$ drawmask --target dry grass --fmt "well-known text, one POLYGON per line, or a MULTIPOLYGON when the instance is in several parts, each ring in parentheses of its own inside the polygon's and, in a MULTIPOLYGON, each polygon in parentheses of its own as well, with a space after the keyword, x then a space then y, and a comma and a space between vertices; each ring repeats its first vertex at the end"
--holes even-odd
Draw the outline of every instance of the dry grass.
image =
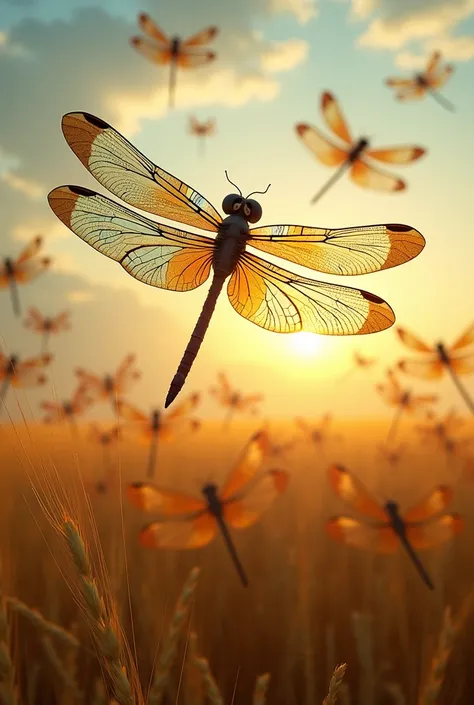
MULTIPOLYGON (((187 705, 240 702, 274 705, 333 702, 349 705, 449 705, 471 703, 474 692, 458 669, 462 661, 455 656, 457 639, 468 640, 467 626, 454 630, 452 642, 437 643, 447 605, 459 616, 474 582, 472 511, 474 487, 460 479, 462 467, 455 459, 449 464, 436 450, 414 445, 395 473, 376 456, 375 447, 386 431, 386 424, 338 424, 345 441, 329 446, 322 455, 305 442, 287 458, 291 481, 288 492, 254 528, 234 532, 237 549, 251 580, 248 590, 241 586, 221 540, 197 552, 154 552, 139 547, 135 537, 147 517, 126 504, 121 504, 119 487, 107 495, 93 495, 89 510, 78 475, 90 478, 100 470, 100 452, 82 437, 73 440, 66 429, 34 427, 23 429, 0 428, 2 468, 0 487, 4 504, 0 517, 0 550, 9 580, 0 611, 0 702, 34 705, 40 702, 108 703, 106 692, 119 703, 162 703, 181 702, 187 705), (466 530, 451 547, 423 556, 437 588, 430 594, 404 555, 374 557, 330 542, 322 528, 329 515, 347 511, 326 487, 325 470, 332 460, 347 464, 372 488, 410 505, 439 481, 455 485, 454 508, 466 517, 466 530), (55 508, 54 532, 32 493, 28 478, 42 478, 52 464, 57 469, 44 485, 55 508), (338 663, 350 665, 336 695, 335 682, 327 684, 338 663), (463 686, 460 699, 448 699, 456 681, 463 686), (421 699, 427 687, 437 693, 434 700, 421 699), (51 645, 60 662, 45 656, 51 645), (43 638, 25 639, 33 628, 43 638), (36 686, 28 686, 37 665, 36 686), (71 624, 80 620, 79 628, 71 634, 71 624), (80 645, 67 644, 67 633, 80 645), (98 528, 91 529, 91 513, 98 528)), ((157 483, 197 494, 203 480, 222 479, 255 426, 237 426, 223 434, 219 425, 207 425, 186 444, 178 442, 161 448, 157 483)), ((122 442, 111 456, 122 474, 122 483, 145 478, 146 450, 122 442)))

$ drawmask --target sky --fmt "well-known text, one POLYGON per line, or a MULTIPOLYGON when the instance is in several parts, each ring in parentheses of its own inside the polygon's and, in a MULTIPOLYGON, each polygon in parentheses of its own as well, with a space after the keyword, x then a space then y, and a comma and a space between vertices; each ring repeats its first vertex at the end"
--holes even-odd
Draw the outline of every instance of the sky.
MULTIPOLYGON (((218 210, 230 188, 223 170, 246 192, 271 186, 267 194, 259 197, 264 212, 260 224, 291 223, 327 227, 397 222, 410 224, 423 233, 428 244, 419 257, 399 268, 360 277, 332 277, 312 272, 313 278, 365 289, 389 301, 400 324, 415 331, 429 343, 440 338, 452 342, 473 319, 474 203, 472 188, 474 90, 474 0, 229 0, 180 0, 153 2, 70 0, 0 0, 0 211, 2 219, 0 256, 15 255, 34 234, 45 235, 44 253, 54 257, 54 268, 20 291, 25 309, 32 304, 48 315, 70 308, 74 328, 54 341, 55 356, 50 384, 27 394, 36 415, 38 399, 69 396, 74 384, 73 369, 79 365, 98 373, 112 372, 127 353, 136 352, 143 374, 130 399, 145 408, 162 403, 204 301, 209 283, 187 294, 162 291, 134 280, 119 265, 95 252, 58 221, 45 201, 48 191, 62 184, 79 184, 105 193, 68 147, 59 128, 62 114, 76 110, 91 112, 109 122, 157 164, 200 191, 218 210), (344 178, 314 207, 308 201, 332 173, 312 156, 295 134, 294 124, 305 121, 325 131, 319 109, 321 92, 331 90, 339 101, 354 136, 368 135, 375 146, 414 144, 427 148, 427 154, 416 163, 391 169, 409 183, 405 192, 387 195, 362 189, 344 178), (148 62, 128 45, 137 30, 137 13, 146 10, 167 33, 188 36, 213 23, 221 30, 213 45, 218 59, 207 67, 179 74, 175 109, 167 109, 167 69, 148 62), (442 93, 456 105, 456 113, 447 112, 430 99, 399 105, 383 82, 389 75, 407 75, 422 66, 435 48, 457 67, 442 93), (209 139, 204 157, 187 129, 188 115, 217 120, 217 134, 209 139)), ((237 315, 223 293, 185 389, 209 389, 220 369, 244 392, 265 394, 262 412, 267 416, 303 415, 316 417, 331 409, 337 417, 390 415, 374 388, 387 368, 406 353, 392 329, 375 335, 340 338, 312 336, 306 350, 295 336, 268 333, 237 315), (356 372, 342 381, 355 350, 378 361, 372 372, 356 372)), ((4 353, 36 354, 40 343, 12 314, 8 293, 0 290, 0 342, 4 353)), ((441 394, 444 406, 463 407, 447 380, 435 385, 405 379, 407 387, 441 394)), ((201 414, 213 417, 221 412, 207 398, 201 414)))

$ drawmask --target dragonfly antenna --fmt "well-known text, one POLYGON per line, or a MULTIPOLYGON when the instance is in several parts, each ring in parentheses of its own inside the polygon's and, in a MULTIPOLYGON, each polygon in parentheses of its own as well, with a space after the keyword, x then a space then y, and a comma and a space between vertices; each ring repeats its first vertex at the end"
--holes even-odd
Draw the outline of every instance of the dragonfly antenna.
POLYGON ((246 196, 247 200, 251 195, 256 194, 266 194, 271 185, 271 183, 270 182, 265 190, 266 191, 256 191, 252 192, 246 196))
POLYGON ((243 195, 240 188, 233 182, 229 178, 227 170, 225 170, 225 174, 227 179, 229 183, 237 188, 241 197, 243 196, 243 195))

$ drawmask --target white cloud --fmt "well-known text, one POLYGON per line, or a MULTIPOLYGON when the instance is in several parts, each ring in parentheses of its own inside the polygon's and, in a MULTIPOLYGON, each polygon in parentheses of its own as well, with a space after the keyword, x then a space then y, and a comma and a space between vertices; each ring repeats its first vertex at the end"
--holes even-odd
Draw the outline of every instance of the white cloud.
POLYGON ((20 44, 11 42, 7 33, 1 30, 0 31, 0 53, 7 54, 11 56, 21 57, 25 57, 29 55, 26 49, 20 44))
POLYGON ((410 51, 406 50, 397 54, 395 58, 395 65, 399 68, 403 70, 423 70, 426 68, 427 60, 427 55, 417 55, 410 51))
POLYGON ((474 58, 474 36, 470 35, 458 36, 453 36, 447 35, 445 36, 430 40, 425 44, 425 48, 430 52, 436 49, 441 51, 445 59, 456 61, 467 61, 474 58))
POLYGON ((0 175, 0 179, 11 188, 25 195, 32 200, 37 201, 45 195, 44 189, 36 182, 27 178, 20 176, 9 170, 4 170, 0 175))
POLYGON ((262 69, 267 72, 278 72, 291 70, 303 62, 307 57, 309 49, 309 45, 306 41, 299 39, 290 39, 285 41, 275 42, 270 47, 261 57, 260 64, 262 69))
POLYGON ((305 24, 316 17, 318 13, 315 0, 267 0, 268 4, 269 10, 275 13, 289 12, 295 16, 301 24, 305 24))
POLYGON ((83 290, 77 289, 79 290, 74 290, 70 291, 67 295, 67 300, 73 303, 83 303, 91 301, 95 298, 93 293, 89 290, 83 290))

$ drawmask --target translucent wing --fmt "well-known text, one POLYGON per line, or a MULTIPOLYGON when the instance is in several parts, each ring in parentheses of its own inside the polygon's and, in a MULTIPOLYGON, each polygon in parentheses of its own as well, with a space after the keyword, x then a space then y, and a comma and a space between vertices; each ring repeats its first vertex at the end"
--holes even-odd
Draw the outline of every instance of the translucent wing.
POLYGON ((298 123, 295 128, 298 135, 314 155, 324 164, 328 166, 337 166, 343 164, 348 158, 348 152, 336 146, 314 127, 308 124, 302 123, 298 123))
POLYGON ((42 331, 44 323, 44 318, 36 308, 31 307, 28 312, 27 316, 24 323, 25 327, 33 329, 37 331, 42 331))
POLYGON ((443 544, 451 540, 464 529, 464 522, 460 515, 456 513, 448 513, 421 525, 410 525, 406 527, 406 534, 409 541, 415 549, 421 550, 434 548, 443 544))
POLYGON ((78 368, 75 372, 76 376, 78 377, 80 386, 86 390, 86 393, 90 394, 94 400, 101 396, 105 396, 108 394, 104 386, 104 381, 99 377, 89 372, 82 368, 78 368))
POLYGON ((44 384, 47 380, 42 371, 52 361, 53 357, 52 355, 43 355, 35 358, 31 358, 18 362, 15 366, 11 382, 13 387, 24 387, 44 384))
POLYGON ((281 470, 271 470, 262 474, 252 482, 250 487, 246 491, 239 493, 238 499, 230 499, 224 503, 224 518, 229 524, 235 528, 245 528, 255 523, 262 515, 287 488, 288 481, 288 477, 287 473, 281 470))
POLYGON ((450 357, 450 366, 452 370, 461 375, 474 373, 474 353, 465 356, 459 357, 450 357))
POLYGON ((149 417, 141 411, 136 407, 129 403, 121 399, 117 400, 117 410, 120 416, 127 421, 133 423, 138 423, 142 425, 148 426, 149 422, 149 417))
POLYGON ((282 333, 292 333, 300 330, 327 335, 338 335, 367 334, 386 329, 392 325, 395 319, 392 309, 381 298, 362 290, 315 281, 285 270, 262 260, 246 251, 241 257, 229 281, 227 290, 230 302, 238 313, 255 324, 270 331, 282 333))
POLYGON ((472 345, 474 345, 474 323, 472 323, 455 342, 451 347, 450 350, 455 350, 472 345))
POLYGON ((403 514, 403 520, 406 522, 422 522, 440 513, 451 503, 453 496, 453 491, 449 486, 443 485, 439 485, 432 490, 429 494, 403 514))
POLYGON ((395 94, 396 99, 402 102, 412 100, 419 100, 423 98, 426 94, 427 88, 423 86, 420 86, 415 83, 412 87, 409 87, 405 89, 401 89, 395 94))
POLYGON ((216 55, 214 51, 201 52, 197 53, 184 51, 178 54, 177 61, 178 65, 182 68, 195 68, 206 64, 215 59, 216 55))
POLYGON ((251 229, 248 244, 267 253, 320 272, 339 275, 357 275, 387 269, 404 263, 414 258, 421 252, 425 245, 424 237, 415 229, 401 224, 383 224, 377 225, 331 229, 292 225, 273 225, 251 229))
POLYGON ((156 521, 143 528, 139 536, 139 540, 141 545, 151 548, 182 550, 187 550, 201 547, 208 544, 215 536, 217 532, 217 525, 215 519, 207 513, 194 519, 182 521, 182 520, 162 522, 156 521))
POLYGON ((427 64, 426 71, 427 74, 431 74, 436 71, 440 63, 441 59, 441 53, 438 51, 434 51, 430 57, 427 64))
POLYGON ((184 417, 192 412, 196 408, 199 403, 200 399, 200 393, 194 393, 182 402, 179 404, 174 405, 172 410, 167 413, 165 418, 167 422, 174 422, 184 417))
POLYGON ((210 231, 216 231, 222 219, 213 206, 199 193, 149 160, 119 133, 103 120, 87 113, 76 112, 65 115, 62 121, 62 127, 65 138, 71 148, 83 164, 99 182, 113 194, 135 207, 188 225, 210 231))
POLYGON ((169 39, 167 36, 158 26, 147 13, 140 13, 138 17, 138 24, 140 29, 147 35, 155 40, 160 42, 166 45, 169 43, 169 39))
POLYGON ((128 390, 132 382, 141 378, 141 372, 134 367, 137 355, 131 354, 126 356, 118 368, 115 379, 115 385, 117 393, 123 393, 128 390))
POLYGON ((395 552, 399 547, 399 541, 396 535, 390 527, 386 525, 375 527, 349 517, 343 516, 337 516, 329 519, 325 526, 325 530, 332 539, 340 543, 351 545, 364 550, 380 554, 386 554, 395 552))
POLYGON ((433 88, 437 89, 443 87, 447 81, 454 71, 454 66, 450 65, 447 65, 442 69, 435 75, 430 77, 430 84, 433 88))
POLYGON ((257 474, 260 471, 264 461, 268 456, 270 448, 270 438, 267 430, 263 430, 256 433, 250 440, 244 449, 238 461, 221 490, 220 495, 222 501, 241 497, 241 494, 245 487, 257 474))
POLYGON ((359 480, 341 465, 333 464, 328 471, 328 481, 333 491, 347 504, 362 514, 386 523, 387 521, 387 516, 383 508, 380 504, 369 492, 360 480, 359 480))
POLYGON ((407 359, 399 361, 398 368, 403 372, 409 375, 424 379, 435 379, 441 377, 444 373, 444 364, 437 358, 433 358, 429 360, 419 360, 407 359))
POLYGON ((406 164, 418 159, 426 153, 426 149, 416 146, 399 146, 401 147, 396 147, 381 149, 370 149, 365 151, 365 156, 385 163, 406 164))
POLYGON ((61 330, 65 330, 70 329, 70 323, 69 319, 70 315, 69 311, 65 311, 57 315, 52 322, 51 330, 56 333, 61 330))
POLYGON ((129 485, 126 492, 127 498, 132 505, 145 512, 158 514, 162 518, 174 518, 186 520, 195 518, 208 511, 204 501, 183 493, 159 488, 153 484, 137 482, 129 485))
POLYGON ((43 238, 40 236, 38 236, 33 239, 21 253, 16 261, 16 265, 22 264, 26 262, 36 255, 40 249, 43 243, 43 238))
POLYGON ((13 277, 17 283, 26 283, 31 281, 47 268, 49 267, 52 261, 49 257, 42 258, 31 260, 15 266, 13 277))
POLYGON ((385 82, 387 86, 395 88, 412 88, 416 86, 416 82, 410 78, 405 78, 391 77, 387 78, 385 82))
POLYGON ((188 291, 198 287, 208 278, 211 268, 214 244, 212 239, 151 221, 90 190, 75 186, 65 186, 54 189, 48 196, 50 206, 60 220, 90 246, 117 262, 133 277, 149 285, 175 291, 188 291))
POLYGON ((349 176, 354 182, 363 187, 379 191, 385 191, 392 192, 404 190, 406 186, 405 182, 397 177, 377 169, 358 158, 353 164, 349 172, 349 176))
POLYGON ((208 43, 214 39, 218 32, 218 27, 214 26, 209 27, 204 29, 183 42, 183 46, 187 48, 190 47, 201 46, 208 43))
POLYGON ((153 63, 160 65, 166 65, 170 63, 172 59, 172 52, 168 46, 164 46, 162 47, 144 37, 138 36, 133 36, 130 40, 130 45, 147 59, 153 63))
POLYGON ((341 139, 349 145, 352 145, 352 138, 345 119, 338 103, 334 96, 329 92, 323 92, 321 100, 321 107, 323 118, 330 129, 341 139))
POLYGON ((406 328, 398 327, 395 330, 401 341, 409 348, 418 352, 433 353, 433 348, 427 345, 419 338, 405 329, 406 328))

